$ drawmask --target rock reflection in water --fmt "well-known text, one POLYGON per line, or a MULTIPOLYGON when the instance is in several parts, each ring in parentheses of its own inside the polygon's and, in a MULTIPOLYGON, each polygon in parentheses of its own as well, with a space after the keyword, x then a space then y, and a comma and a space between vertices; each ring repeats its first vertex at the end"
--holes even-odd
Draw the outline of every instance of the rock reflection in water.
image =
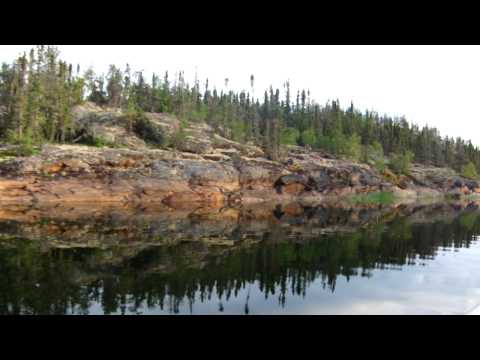
POLYGON ((250 313, 265 299, 275 298, 277 303, 269 309, 275 313, 277 306, 288 312, 288 299, 300 296, 308 300, 311 284, 321 284, 326 294, 335 292, 338 279, 368 278, 377 270, 391 271, 434 259, 442 249, 468 248, 480 232, 480 212, 475 204, 451 204, 418 206, 382 207, 368 209, 350 208, 302 207, 296 203, 284 206, 219 210, 198 209, 193 212, 174 212, 156 208, 131 209, 79 207, 65 209, 61 207, 38 209, 13 208, 1 210, 0 219, 0 314, 44 314, 133 313, 151 311, 174 313, 192 312, 196 304, 216 303, 213 312, 222 313, 229 304, 241 302, 241 312, 250 313))

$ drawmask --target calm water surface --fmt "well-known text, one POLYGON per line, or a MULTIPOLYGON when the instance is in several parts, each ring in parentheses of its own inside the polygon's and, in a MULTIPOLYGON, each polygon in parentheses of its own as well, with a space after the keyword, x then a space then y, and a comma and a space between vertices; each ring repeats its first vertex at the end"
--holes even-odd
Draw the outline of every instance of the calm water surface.
POLYGON ((111 212, 97 216, 86 216, 73 219, 50 218, 44 214, 22 217, 16 215, 0 221, 0 313, 5 314, 464 314, 480 305, 480 210, 475 206, 457 208, 441 206, 406 210, 375 210, 303 209, 289 214, 278 208, 269 216, 228 213, 194 216, 190 214, 115 214, 111 212))

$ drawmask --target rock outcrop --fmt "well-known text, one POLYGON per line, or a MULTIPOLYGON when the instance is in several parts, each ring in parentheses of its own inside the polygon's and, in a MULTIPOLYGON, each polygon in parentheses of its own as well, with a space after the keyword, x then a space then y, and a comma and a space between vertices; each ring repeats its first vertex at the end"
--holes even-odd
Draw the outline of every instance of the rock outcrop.
MULTIPOLYGON (((128 205, 157 202, 176 208, 198 206, 224 206, 228 204, 249 204, 268 201, 287 202, 293 199, 303 200, 322 201, 347 195, 386 190, 408 193, 413 196, 426 186, 407 185, 407 191, 387 182, 377 173, 367 166, 340 160, 323 159, 313 152, 304 154, 302 159, 295 159, 287 164, 271 161, 264 158, 251 158, 239 155, 233 157, 226 155, 216 158, 208 154, 203 155, 157 149, 122 149, 98 148, 76 145, 45 145, 39 155, 10 159, 0 163, 0 203, 25 203, 34 204, 47 202, 66 203, 88 202, 117 203, 128 205)), ((451 186, 461 189, 477 189, 477 184, 461 180, 461 184, 454 182, 451 186)))
MULTIPOLYGON (((238 143, 215 134, 209 125, 202 123, 192 123, 183 130, 185 135, 175 148, 153 148, 127 129, 121 110, 100 108, 88 103, 74 109, 75 127, 85 134, 93 133, 121 147, 95 147, 83 145, 44 145, 39 154, 26 157, 4 157, 0 163, 0 203, 20 204, 65 203, 115 203, 124 206, 135 206, 142 204, 160 203, 175 209, 210 206, 214 207, 247 205, 262 202, 288 203, 294 200, 300 203, 337 202, 339 198, 349 195, 381 191, 392 191, 401 198, 415 198, 423 194, 431 195, 480 193, 479 183, 461 177, 447 169, 414 166, 410 176, 395 177, 381 174, 368 165, 333 158, 327 154, 293 146, 288 147, 282 161, 269 161, 259 147, 238 143)), ((180 130, 180 122, 170 115, 147 113, 146 116, 154 128, 159 128, 166 137, 170 137, 180 130)))

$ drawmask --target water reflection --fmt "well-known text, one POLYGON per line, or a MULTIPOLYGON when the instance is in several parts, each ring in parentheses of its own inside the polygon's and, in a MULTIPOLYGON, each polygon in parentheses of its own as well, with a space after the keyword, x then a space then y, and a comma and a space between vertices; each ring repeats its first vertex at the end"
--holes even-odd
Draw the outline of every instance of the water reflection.
POLYGON ((440 205, 411 208, 346 209, 289 207, 276 207, 264 212, 227 210, 222 213, 168 214, 144 211, 135 215, 109 210, 94 216, 76 216, 72 219, 67 211, 55 218, 46 217, 45 213, 14 212, 3 216, 0 226, 0 314, 177 313, 310 313, 425 312, 431 311, 433 307, 415 305, 415 300, 431 297, 431 302, 468 291, 475 297, 480 286, 474 278, 478 265, 476 237, 480 232, 480 213, 475 205, 462 205, 440 205))

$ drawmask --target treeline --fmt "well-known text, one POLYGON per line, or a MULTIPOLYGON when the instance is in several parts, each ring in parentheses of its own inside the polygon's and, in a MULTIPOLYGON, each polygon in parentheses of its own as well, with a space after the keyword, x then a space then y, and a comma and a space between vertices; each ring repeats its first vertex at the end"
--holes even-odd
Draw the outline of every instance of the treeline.
POLYGON ((58 50, 53 47, 38 46, 36 50, 32 49, 27 57, 25 53, 10 65, 3 63, 0 73, 0 110, 2 115, 0 119, 0 136, 12 142, 26 144, 47 142, 65 142, 72 129, 71 107, 82 102, 84 98, 84 78, 79 75, 79 67, 75 74, 72 65, 60 60, 58 50))
MULTIPOLYGON (((480 168, 480 150, 471 143, 460 138, 442 137, 437 129, 426 126, 422 128, 408 123, 405 118, 394 118, 371 111, 360 112, 351 104, 343 109, 338 101, 329 101, 324 106, 312 101, 309 90, 298 91, 293 95, 288 81, 283 84, 283 97, 278 90, 271 87, 262 94, 255 94, 254 75, 250 79, 251 90, 247 91, 219 91, 210 85, 208 80, 201 86, 197 75, 192 85, 185 81, 184 72, 178 72, 172 79, 168 72, 162 75, 154 74, 148 81, 142 72, 133 72, 128 65, 123 70, 111 64, 107 74, 96 74, 90 69, 81 74, 78 65, 74 73, 71 65, 59 60, 57 48, 39 46, 28 55, 22 55, 12 64, 3 64, 0 74, 0 105, 1 113, 0 134, 5 140, 24 143, 65 142, 70 140, 73 129, 71 111, 72 106, 83 101, 90 101, 102 106, 119 107, 125 109, 131 130, 135 119, 143 112, 163 112, 175 114, 184 122, 206 121, 222 136, 241 142, 256 144, 264 148, 271 159, 275 160, 281 158, 281 145, 287 144, 305 146, 326 151, 336 155, 371 163, 381 169, 387 164, 398 172, 404 171, 404 165, 413 160, 422 164, 451 167, 458 171, 468 171, 473 177, 480 168)), ((229 81, 225 78, 225 89, 229 81)))

